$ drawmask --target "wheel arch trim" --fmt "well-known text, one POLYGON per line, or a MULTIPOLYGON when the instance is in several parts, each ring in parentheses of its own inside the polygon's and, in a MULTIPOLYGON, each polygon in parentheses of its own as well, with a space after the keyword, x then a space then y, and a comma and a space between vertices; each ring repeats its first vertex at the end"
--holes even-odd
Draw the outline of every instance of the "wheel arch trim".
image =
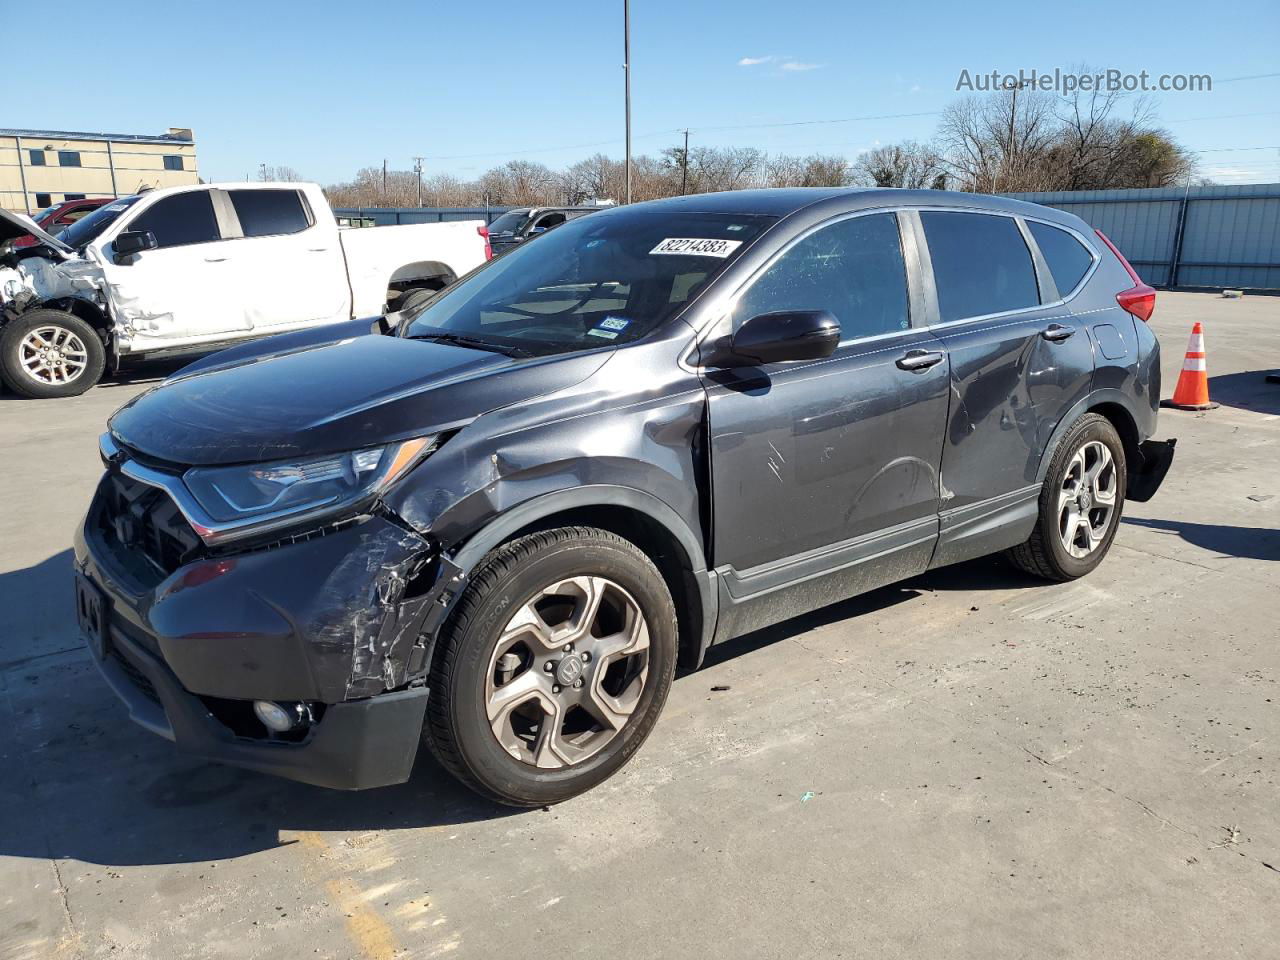
POLYGON ((715 631, 718 609, 715 574, 707 569, 704 547, 700 538, 670 505, 649 493, 634 488, 608 484, 592 484, 545 493, 526 501, 495 517, 464 540, 450 559, 462 577, 466 578, 485 555, 524 529, 550 517, 570 511, 594 508, 630 510, 643 515, 664 530, 683 551, 689 563, 689 571, 696 586, 694 597, 701 608, 694 612, 700 621, 687 647, 682 642, 682 665, 693 668, 700 664, 715 631))

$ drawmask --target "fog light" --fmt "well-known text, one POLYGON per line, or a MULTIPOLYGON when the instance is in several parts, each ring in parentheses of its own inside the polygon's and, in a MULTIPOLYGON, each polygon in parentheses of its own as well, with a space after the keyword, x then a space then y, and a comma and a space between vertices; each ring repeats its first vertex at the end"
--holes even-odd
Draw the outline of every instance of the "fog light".
POLYGON ((277 703, 263 700, 255 700, 253 706, 254 712, 260 721, 270 730, 277 733, 283 733, 292 729, 299 720, 299 712, 296 708, 292 711, 277 703))

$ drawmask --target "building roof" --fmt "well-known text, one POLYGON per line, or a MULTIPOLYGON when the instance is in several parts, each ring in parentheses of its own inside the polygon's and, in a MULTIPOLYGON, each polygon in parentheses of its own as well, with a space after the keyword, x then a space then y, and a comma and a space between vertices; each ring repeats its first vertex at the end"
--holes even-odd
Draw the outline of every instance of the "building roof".
POLYGON ((123 134, 75 131, 10 128, 0 128, 0 136, 36 139, 65 140, 82 140, 163 144, 167 143, 190 144, 194 143, 192 130, 183 128, 170 128, 169 132, 164 134, 123 134))

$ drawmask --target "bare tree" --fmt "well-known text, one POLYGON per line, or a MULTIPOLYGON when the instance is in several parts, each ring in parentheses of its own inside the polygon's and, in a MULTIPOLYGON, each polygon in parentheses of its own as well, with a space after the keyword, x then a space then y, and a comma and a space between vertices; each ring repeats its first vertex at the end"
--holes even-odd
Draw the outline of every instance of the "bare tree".
POLYGON ((1045 159, 1056 142, 1059 125, 1054 112, 1055 99, 1044 91, 1010 88, 985 96, 974 95, 962 98, 944 109, 939 131, 939 138, 952 172, 960 189, 978 192, 1043 190, 1052 188, 1045 159))
POLYGON ((295 169, 286 165, 272 165, 262 164, 259 168, 259 180, 269 182, 297 182, 306 179, 295 169))
POLYGON ((905 140, 903 143, 881 146, 862 154, 853 165, 858 182, 871 186, 917 189, 945 189, 947 178, 946 162, 933 146, 905 140))

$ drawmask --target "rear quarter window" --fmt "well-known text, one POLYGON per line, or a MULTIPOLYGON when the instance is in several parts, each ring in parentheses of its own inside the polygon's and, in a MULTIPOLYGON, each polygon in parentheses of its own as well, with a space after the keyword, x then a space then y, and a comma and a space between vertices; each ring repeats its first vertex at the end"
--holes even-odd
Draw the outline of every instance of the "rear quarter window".
POLYGON ((934 275, 941 321, 946 322, 1033 307, 1040 302, 1031 254, 1014 219, 1006 216, 954 212, 922 211, 920 215, 924 228, 934 275))
POLYGON ((1069 232, 1040 222, 1026 221, 1033 238, 1049 268, 1060 296, 1066 297, 1077 287, 1093 263, 1093 254, 1069 232))

